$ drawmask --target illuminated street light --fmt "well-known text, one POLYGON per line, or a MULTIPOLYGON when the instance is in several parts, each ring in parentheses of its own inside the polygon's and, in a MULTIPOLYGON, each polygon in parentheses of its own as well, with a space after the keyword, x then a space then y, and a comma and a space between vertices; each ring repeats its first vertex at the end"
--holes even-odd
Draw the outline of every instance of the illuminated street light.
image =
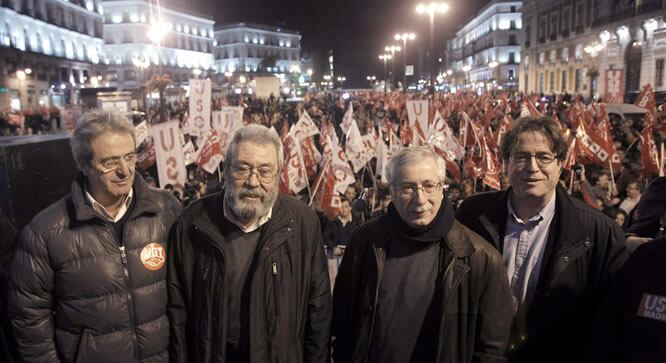
POLYGON ((197 68, 196 68, 192 70, 192 72, 197 78, 202 74, 202 70, 197 68))
POLYGON ((385 51, 390 52, 391 52, 391 56, 393 60, 392 62, 391 83, 391 88, 395 87, 395 52, 397 52, 401 51, 401 47, 395 45, 385 46, 385 51))
POLYGON ((307 72, 308 76, 311 77, 312 77, 313 73, 313 70, 312 69, 308 69, 307 72))
POLYGON ((416 10, 418 14, 428 14, 430 22, 429 21, 430 27, 430 59, 429 57, 430 65, 430 79, 431 87, 434 87, 434 45, 434 24, 435 14, 443 14, 447 12, 449 8, 448 4, 444 3, 437 3, 433 2, 428 4, 421 4, 417 5, 416 10))
POLYGON ((392 59, 392 55, 390 54, 381 54, 380 56, 379 54, 379 59, 383 61, 384 65, 384 92, 386 93, 387 73, 387 61, 392 59))
POLYGON ((591 103, 593 96, 594 92, 594 88, 595 79, 598 75, 598 71, 596 63, 596 58, 599 52, 605 49, 604 45, 599 43, 595 43, 585 47, 584 50, 591 58, 590 70, 589 68, 588 74, 590 77, 590 94, 589 98, 591 103))
POLYGON ((26 75, 30 75, 32 73, 32 69, 30 68, 25 68, 25 70, 24 71, 26 75))
POLYGON ((416 37, 417 36, 413 33, 404 33, 400 34, 395 34, 394 38, 399 41, 402 40, 403 44, 403 87, 405 88, 407 87, 406 78, 406 65, 407 44, 407 40, 409 40, 413 41, 416 37))
POLYGON ((18 70, 16 73, 16 77, 17 75, 18 79, 23 80, 26 78, 26 72, 23 70, 18 70))

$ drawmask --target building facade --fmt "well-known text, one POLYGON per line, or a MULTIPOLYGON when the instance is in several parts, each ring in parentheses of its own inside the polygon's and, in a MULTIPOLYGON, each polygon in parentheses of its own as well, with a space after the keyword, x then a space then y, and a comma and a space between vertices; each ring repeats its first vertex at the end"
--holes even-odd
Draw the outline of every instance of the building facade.
POLYGON ((519 77, 519 65, 521 57, 520 45, 523 41, 522 22, 521 15, 522 1, 509 1, 493 0, 488 4, 472 19, 458 31, 453 39, 448 42, 447 49, 447 66, 450 71, 450 83, 458 87, 465 86, 473 87, 480 90, 485 89, 517 89, 519 77))
POLYGON ((214 51, 215 65, 216 71, 221 74, 227 73, 272 73, 277 74, 300 73, 301 69, 301 35, 297 32, 267 25, 247 23, 233 23, 216 28, 215 33, 216 46, 214 51))
POLYGON ((554 93, 580 94, 587 98, 600 97, 613 102, 629 101, 636 96, 642 86, 649 83, 659 92, 666 92, 664 64, 666 57, 666 26, 665 19, 666 1, 658 0, 633 1, 565 0, 524 0, 523 21, 525 25, 525 40, 523 44, 520 86, 521 91, 549 94, 554 93))
POLYGON ((0 104, 0 110, 12 109, 17 110, 70 103, 75 103, 82 87, 97 87, 104 73, 106 59, 103 44, 103 6, 101 0, 2 0, 0 8, 0 104))
POLYGON ((154 3, 144 0, 105 0, 104 29, 105 48, 108 58, 108 69, 105 78, 105 85, 122 90, 139 90, 153 75, 166 74, 171 78, 174 86, 186 84, 190 78, 203 77, 213 73, 214 65, 212 53, 214 41, 214 22, 211 18, 172 7, 155 8, 154 3))

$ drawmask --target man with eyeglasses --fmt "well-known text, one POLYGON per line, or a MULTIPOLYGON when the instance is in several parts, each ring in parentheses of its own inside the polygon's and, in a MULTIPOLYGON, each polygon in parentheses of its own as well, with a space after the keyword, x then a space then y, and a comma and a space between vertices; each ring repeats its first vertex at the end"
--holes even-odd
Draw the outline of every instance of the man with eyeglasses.
POLYGON ((235 133, 228 147, 224 163, 225 187, 223 192, 200 199, 188 206, 174 229, 170 239, 169 269, 169 313, 171 325, 171 358, 173 362, 325 362, 329 357, 329 340, 331 307, 328 271, 318 217, 305 204, 294 198, 278 194, 278 176, 282 172, 283 146, 276 131, 260 125, 248 125, 235 133))
POLYGON ((386 214, 363 224, 353 232, 336 279, 333 303, 333 360, 339 362, 502 362, 509 335, 512 309, 511 296, 501 255, 487 242, 454 219, 453 207, 444 194, 445 163, 440 156, 428 148, 412 147, 394 154, 388 166, 388 177, 392 199, 386 214))
POLYGON ((455 216, 458 220, 489 241, 502 253, 507 270, 506 278, 510 282, 515 314, 508 354, 512 362, 576 362, 581 360, 595 310, 598 306, 600 298, 608 288, 614 274, 628 257, 622 231, 612 220, 578 200, 570 197, 558 183, 567 151, 567 142, 555 121, 545 117, 526 117, 518 120, 502 141, 500 148, 511 186, 508 190, 477 194, 465 200, 455 216))
POLYGON ((72 154, 80 172, 72 184, 71 193, 40 213, 23 229, 13 261, 9 291, 9 314, 15 335, 21 360, 29 362, 61 361, 66 362, 168 362, 169 324, 167 316, 166 255, 168 234, 180 211, 180 205, 171 194, 148 187, 140 175, 135 174, 136 155, 133 125, 123 116, 107 112, 92 112, 84 115, 79 121, 71 139, 72 154))

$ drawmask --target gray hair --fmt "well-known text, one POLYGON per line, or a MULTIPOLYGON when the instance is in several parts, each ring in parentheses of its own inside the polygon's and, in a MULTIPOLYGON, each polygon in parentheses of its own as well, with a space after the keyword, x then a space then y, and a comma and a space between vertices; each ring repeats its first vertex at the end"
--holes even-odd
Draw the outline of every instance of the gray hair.
POLYGON ((278 173, 282 170, 284 155, 283 146, 280 138, 275 130, 258 124, 250 124, 236 131, 227 148, 224 163, 224 173, 226 178, 229 179, 232 161, 236 158, 235 152, 236 154, 237 145, 243 142, 251 142, 257 144, 269 144, 274 146, 276 150, 278 161, 277 159, 278 173))
POLYGON ((92 165, 93 154, 91 146, 91 141, 102 134, 109 132, 131 135, 136 147, 135 130, 133 124, 125 117, 118 113, 97 110, 87 112, 79 119, 70 141, 71 149, 73 157, 79 170, 83 171, 92 165))
POLYGON ((388 181, 391 185, 397 181, 394 179, 399 169, 407 165, 418 164, 422 162, 424 158, 429 158, 435 162, 438 168, 440 181, 443 182, 446 176, 446 165, 444 160, 436 153, 428 147, 411 147, 402 149, 392 156, 390 160, 386 171, 387 175, 386 176, 388 181))

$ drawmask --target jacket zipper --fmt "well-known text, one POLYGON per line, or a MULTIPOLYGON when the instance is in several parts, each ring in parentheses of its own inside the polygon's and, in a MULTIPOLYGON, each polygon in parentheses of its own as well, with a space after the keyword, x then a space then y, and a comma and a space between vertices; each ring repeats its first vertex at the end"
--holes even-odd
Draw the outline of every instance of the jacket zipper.
MULTIPOLYGON (((277 263, 274 259, 272 263, 273 289, 273 296, 274 300, 275 312, 276 316, 279 314, 280 310, 279 295, 278 290, 279 280, 277 263)), ((272 333, 274 335, 277 328, 277 322, 276 320, 271 323, 272 333)))
POLYGON ((377 282, 375 288, 375 294, 373 302, 372 317, 371 317, 369 333, 368 342, 366 350, 365 362, 367 362, 369 358, 370 347, 372 342, 372 338, 374 333, 374 325, 376 314, 376 310, 378 299, 380 282, 382 277, 383 269, 384 252, 382 248, 375 249, 373 245, 373 251, 375 255, 377 266, 377 282))
POLYGON ((132 337, 135 359, 139 358, 137 350, 138 345, 136 331, 135 313, 134 304, 130 279, 126 251, 125 247, 121 242, 121 246, 119 247, 121 260, 123 268, 124 275, 127 288, 127 293, 129 313, 130 325, 132 332, 132 337))

